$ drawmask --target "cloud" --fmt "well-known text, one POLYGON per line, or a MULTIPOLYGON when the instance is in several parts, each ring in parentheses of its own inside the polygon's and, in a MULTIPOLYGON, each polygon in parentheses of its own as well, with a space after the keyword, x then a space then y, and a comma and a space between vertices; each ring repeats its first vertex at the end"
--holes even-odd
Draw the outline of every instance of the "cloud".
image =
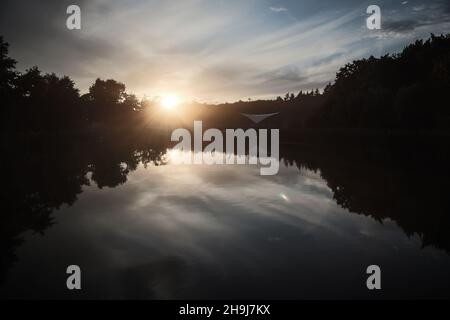
POLYGON ((384 40, 397 38, 398 39, 402 38, 406 40, 412 41, 415 39, 428 37, 432 33, 445 33, 450 31, 450 12, 446 10, 449 6, 447 2, 443 1, 435 1, 425 5, 415 6, 412 8, 406 8, 396 11, 385 13, 382 22, 382 29, 373 33, 374 36, 384 40))
POLYGON ((418 6, 414 6, 413 9, 415 11, 421 11, 425 10, 426 6, 424 5, 420 5, 418 6))
POLYGON ((448 31, 450 18, 448 1, 431 0, 421 12, 403 5, 396 13, 383 10, 382 30, 378 33, 367 30, 365 26, 365 7, 354 0, 338 5, 333 1, 304 0, 300 3, 292 0, 268 8, 259 1, 240 1, 186 0, 180 3, 158 0, 151 1, 135 0, 126 4, 117 0, 78 1, 82 11, 82 30, 70 31, 65 27, 66 5, 71 4, 70 0, 63 0, 56 4, 48 0, 37 3, 21 0, 6 0, 1 2, 0 27, 6 40, 11 43, 11 55, 18 60, 21 71, 36 64, 44 71, 72 77, 83 93, 96 78, 113 78, 126 84, 128 90, 139 95, 155 96, 167 93, 175 93, 184 97, 205 101, 231 101, 243 98, 273 97, 284 93, 315 88, 332 81, 337 70, 347 62, 373 54, 380 55, 401 48, 415 38, 448 31))
POLYGON ((383 25, 383 29, 387 31, 391 31, 400 33, 403 32, 407 32, 411 31, 420 26, 423 25, 420 21, 412 20, 402 20, 398 21, 385 21, 383 25))
POLYGON ((303 75, 299 68, 295 66, 287 66, 259 74, 254 78, 259 79, 260 83, 266 87, 273 88, 280 90, 292 89, 294 88, 296 89, 303 83, 307 80, 307 76, 303 75))
POLYGON ((270 7, 269 9, 274 12, 284 12, 289 11, 284 7, 270 7))

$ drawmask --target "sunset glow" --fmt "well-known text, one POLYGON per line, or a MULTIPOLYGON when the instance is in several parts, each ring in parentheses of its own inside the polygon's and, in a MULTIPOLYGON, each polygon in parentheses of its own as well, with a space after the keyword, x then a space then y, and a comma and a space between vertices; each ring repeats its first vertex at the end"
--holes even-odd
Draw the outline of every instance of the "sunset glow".
POLYGON ((162 96, 161 103, 160 101, 162 107, 163 107, 170 110, 175 108, 175 107, 179 105, 180 101, 180 99, 178 96, 174 95, 167 95, 163 97, 162 96))

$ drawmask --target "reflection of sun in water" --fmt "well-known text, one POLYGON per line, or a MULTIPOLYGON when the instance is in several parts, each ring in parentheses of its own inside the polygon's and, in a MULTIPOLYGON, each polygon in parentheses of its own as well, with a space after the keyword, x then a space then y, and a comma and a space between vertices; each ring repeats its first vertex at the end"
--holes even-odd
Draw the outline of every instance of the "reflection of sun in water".
POLYGON ((179 105, 180 101, 180 99, 178 96, 174 95, 165 95, 161 100, 161 106, 165 108, 166 109, 172 109, 179 105))
POLYGON ((285 201, 288 202, 290 202, 290 201, 289 197, 285 194, 284 193, 280 193, 280 197, 285 201))

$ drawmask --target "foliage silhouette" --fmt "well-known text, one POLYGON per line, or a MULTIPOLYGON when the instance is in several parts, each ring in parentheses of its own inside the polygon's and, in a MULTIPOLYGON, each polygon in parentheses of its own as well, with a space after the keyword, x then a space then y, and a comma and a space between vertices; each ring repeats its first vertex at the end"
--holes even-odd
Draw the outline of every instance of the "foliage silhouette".
POLYGON ((450 110, 448 106, 450 84, 450 35, 436 36, 432 35, 427 41, 419 40, 405 48, 401 53, 393 55, 386 55, 379 58, 372 57, 355 61, 346 65, 337 73, 335 83, 327 87, 325 91, 326 101, 319 112, 315 115, 315 125, 319 127, 364 128, 417 131, 444 130, 448 131, 450 127, 450 110))

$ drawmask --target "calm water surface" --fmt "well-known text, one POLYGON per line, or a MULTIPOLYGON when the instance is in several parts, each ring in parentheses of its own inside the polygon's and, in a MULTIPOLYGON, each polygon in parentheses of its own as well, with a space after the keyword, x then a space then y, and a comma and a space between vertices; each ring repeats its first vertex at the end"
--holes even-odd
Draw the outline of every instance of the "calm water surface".
MULTIPOLYGON (((413 195, 394 195, 401 204, 393 204, 390 199, 371 199, 370 186, 376 182, 360 180, 343 200, 342 188, 350 187, 327 180, 321 168, 307 169, 294 161, 287 161, 281 167, 278 176, 262 177, 257 166, 182 166, 170 164, 158 166, 140 164, 126 175, 126 181, 114 187, 100 186, 95 181, 83 186, 77 200, 70 206, 66 204, 51 213, 55 222, 42 234, 26 231, 21 234, 23 242, 15 248, 15 260, 7 271, 0 289, 2 298, 134 298, 157 299, 188 298, 385 298, 450 297, 450 256, 445 248, 447 241, 440 236, 407 231, 410 220, 384 214, 384 205, 392 211, 408 208, 413 212, 418 205, 413 195), (71 292, 65 288, 65 268, 73 263, 82 268, 82 291, 71 292), (382 291, 370 292, 366 289, 366 267, 373 263, 382 268, 382 291), (370 189, 362 195, 357 190, 370 189), (372 208, 374 202, 381 208, 372 208)), ((331 176, 339 176, 345 169, 336 169, 331 176)), ((420 223, 419 218, 411 217, 413 223, 420 223)), ((93 180, 94 173, 87 173, 87 178, 93 180)), ((407 188, 399 185, 395 190, 407 188)), ((345 182, 354 178, 344 177, 345 182)), ((389 193, 393 190, 379 190, 389 193)))

